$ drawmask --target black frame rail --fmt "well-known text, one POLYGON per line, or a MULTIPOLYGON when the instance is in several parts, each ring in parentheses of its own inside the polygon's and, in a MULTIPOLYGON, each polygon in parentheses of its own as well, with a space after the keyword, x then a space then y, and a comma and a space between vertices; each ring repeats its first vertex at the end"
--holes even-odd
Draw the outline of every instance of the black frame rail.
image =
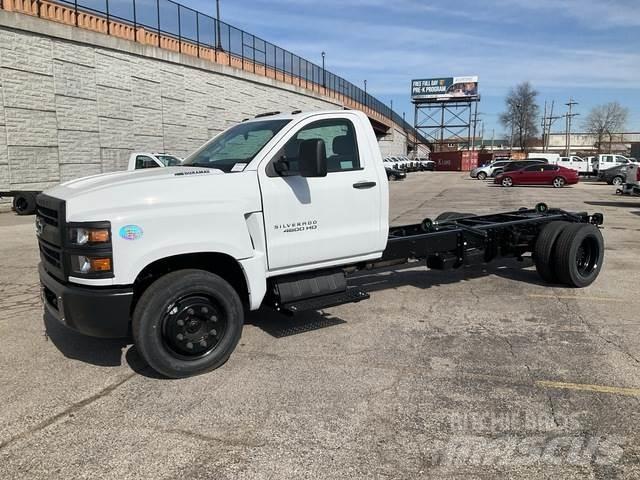
POLYGON ((405 259, 426 259, 428 268, 441 269, 454 268, 488 262, 496 258, 505 257, 521 257, 524 253, 533 251, 535 241, 542 227, 550 222, 562 220, 574 223, 589 223, 600 226, 604 220, 601 213, 590 215, 585 212, 574 213, 559 209, 550 209, 542 202, 533 209, 523 209, 509 212, 476 216, 468 215, 457 218, 434 221, 427 218, 420 223, 390 228, 387 246, 381 259, 382 262, 405 259))

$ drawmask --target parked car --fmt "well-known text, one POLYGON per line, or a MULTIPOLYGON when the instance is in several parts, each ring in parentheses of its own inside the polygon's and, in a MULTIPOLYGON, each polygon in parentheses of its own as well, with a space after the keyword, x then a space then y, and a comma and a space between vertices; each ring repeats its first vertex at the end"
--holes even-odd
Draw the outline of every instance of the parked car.
POLYGON ((385 165, 385 168, 388 180, 402 180, 406 178, 406 172, 403 171, 393 167, 385 165))
POLYGON ((627 175, 628 165, 621 165, 614 167, 603 170, 598 173, 598 178, 600 181, 604 181, 611 185, 621 186, 624 183, 627 175))
POLYGON ((591 162, 578 156, 571 156, 567 157, 561 157, 557 160, 549 163, 555 163, 566 168, 570 168, 576 170, 579 174, 586 175, 591 175, 593 172, 593 167, 591 162))
POLYGON ((561 157, 560 158, 560 154, 556 153, 538 152, 533 152, 535 153, 530 153, 527 155, 527 159, 543 159, 547 160, 548 163, 557 163, 561 157))
POLYGON ((135 152, 130 155, 128 163, 128 170, 133 170, 172 166, 180 166, 183 160, 175 156, 164 153, 135 152))
POLYGON ((383 161, 386 169, 388 167, 395 169, 398 169, 398 163, 395 159, 395 157, 387 157, 383 159, 383 161))
POLYGON ((512 171, 516 171, 526 167, 534 165, 547 164, 547 160, 543 158, 530 158, 532 159, 511 161, 505 165, 501 167, 496 168, 492 173, 491 177, 496 177, 500 174, 504 172, 512 171))
POLYGON ((418 170, 423 171, 431 171, 435 170, 435 162, 426 158, 427 157, 417 157, 416 160, 418 164, 418 170))
POLYGON ((510 162, 510 160, 500 160, 475 168, 470 171, 470 175, 472 178, 476 178, 480 180, 484 180, 488 177, 491 177, 495 169, 502 168, 510 162))
POLYGON ((558 189, 566 185, 575 184, 579 182, 579 176, 577 171, 556 165, 537 163, 539 164, 530 165, 518 170, 514 170, 506 171, 500 174, 495 178, 494 183, 499 184, 505 187, 510 187, 516 185, 552 185, 558 189))
POLYGON ((616 166, 623 165, 627 165, 632 162, 626 157, 621 155, 607 154, 601 154, 596 156, 593 163, 593 170, 596 175, 599 171, 608 169, 616 166))

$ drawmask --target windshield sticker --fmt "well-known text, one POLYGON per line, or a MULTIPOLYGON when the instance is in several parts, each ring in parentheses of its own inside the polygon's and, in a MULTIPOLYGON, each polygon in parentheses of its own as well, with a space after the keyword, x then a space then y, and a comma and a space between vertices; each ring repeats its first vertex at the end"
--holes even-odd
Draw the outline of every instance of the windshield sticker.
POLYGON ((120 228, 119 233, 120 237, 126 240, 137 240, 143 236, 143 232, 142 228, 136 225, 126 225, 120 228))
POLYGON ((234 172, 236 172, 243 171, 247 165, 246 163, 237 163, 232 167, 231 171, 234 172))

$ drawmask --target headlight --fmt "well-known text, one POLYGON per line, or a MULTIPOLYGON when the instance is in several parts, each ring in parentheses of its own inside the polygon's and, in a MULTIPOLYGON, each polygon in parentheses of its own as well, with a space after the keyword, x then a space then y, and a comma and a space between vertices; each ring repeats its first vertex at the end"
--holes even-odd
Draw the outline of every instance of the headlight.
POLYGON ((110 232, 110 228, 76 227, 69 228, 69 241, 73 244, 77 245, 96 244, 100 244, 109 243, 111 238, 110 232))
POLYGON ((84 255, 70 255, 71 265, 71 269, 73 273, 84 275, 98 273, 107 273, 112 271, 112 261, 110 257, 103 257, 84 255))

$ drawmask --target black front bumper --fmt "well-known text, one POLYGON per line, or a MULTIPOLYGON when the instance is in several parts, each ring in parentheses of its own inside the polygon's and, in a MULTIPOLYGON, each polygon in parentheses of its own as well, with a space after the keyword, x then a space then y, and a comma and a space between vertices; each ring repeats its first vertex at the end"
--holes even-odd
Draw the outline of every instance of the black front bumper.
POLYGON ((118 338, 127 337, 130 333, 130 314, 133 297, 133 288, 117 288, 87 287, 68 284, 64 284, 46 272, 42 264, 39 264, 39 274, 42 290, 42 295, 45 311, 65 325, 83 334, 95 337, 110 338, 118 338))

